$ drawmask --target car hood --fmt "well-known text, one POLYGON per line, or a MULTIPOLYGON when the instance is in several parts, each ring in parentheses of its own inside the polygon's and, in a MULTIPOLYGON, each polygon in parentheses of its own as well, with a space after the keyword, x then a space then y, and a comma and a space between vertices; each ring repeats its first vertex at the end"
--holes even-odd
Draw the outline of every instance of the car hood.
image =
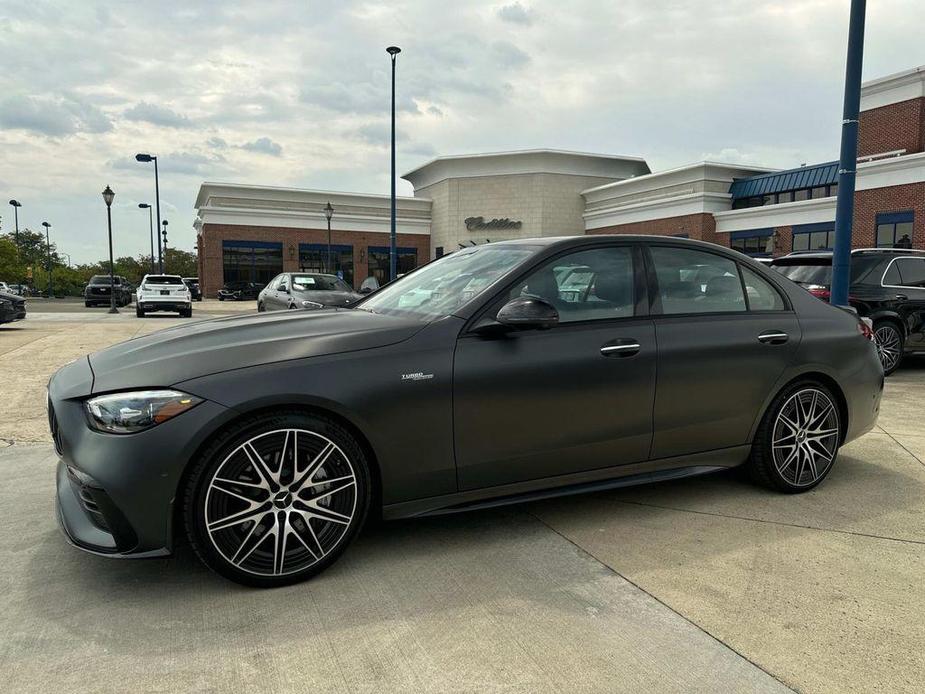
POLYGON ((15 304, 21 302, 25 301, 24 297, 7 292, 4 291, 0 291, 0 299, 5 299, 15 304))
POLYGON ((363 295, 351 292, 331 291, 312 291, 294 292, 292 296, 296 301, 305 300, 320 303, 326 306, 343 306, 354 303, 360 299, 363 295))
POLYGON ((140 387, 166 386, 214 373, 263 364, 381 347, 405 340, 425 326, 419 321, 348 309, 324 309, 315 311, 274 312, 215 319, 171 328, 127 341, 90 355, 89 362, 94 374, 93 393, 140 387))

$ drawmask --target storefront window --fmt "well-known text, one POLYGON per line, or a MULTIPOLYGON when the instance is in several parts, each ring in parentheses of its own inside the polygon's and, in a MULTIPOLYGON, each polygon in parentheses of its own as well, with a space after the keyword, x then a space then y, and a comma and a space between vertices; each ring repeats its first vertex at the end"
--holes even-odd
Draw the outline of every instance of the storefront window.
POLYGON ((354 287, 353 245, 331 244, 331 262, 329 268, 327 256, 328 244, 299 244, 299 263, 301 272, 309 272, 335 274, 350 286, 354 287))
MULTIPOLYGON (((390 247, 372 247, 367 248, 369 275, 375 277, 381 286, 390 280, 390 247)), ((411 271, 417 266, 417 248, 404 248, 398 247, 396 251, 396 274, 401 275, 411 271)))
POLYGON ((877 247, 894 248, 912 248, 913 224, 914 216, 912 211, 892 213, 882 213, 877 215, 876 242, 877 247))
POLYGON ((793 240, 792 251, 801 251, 830 250, 834 247, 834 222, 829 223, 825 223, 802 225, 795 226, 793 229, 793 240))
POLYGON ((733 233, 730 239, 730 247, 743 253, 752 256, 763 256, 770 255, 773 250, 773 229, 760 229, 758 230, 737 232, 733 233))
POLYGON ((224 283, 233 282, 253 282, 264 285, 283 270, 282 264, 283 252, 281 243, 246 241, 231 241, 225 240, 223 244, 223 279, 224 283))

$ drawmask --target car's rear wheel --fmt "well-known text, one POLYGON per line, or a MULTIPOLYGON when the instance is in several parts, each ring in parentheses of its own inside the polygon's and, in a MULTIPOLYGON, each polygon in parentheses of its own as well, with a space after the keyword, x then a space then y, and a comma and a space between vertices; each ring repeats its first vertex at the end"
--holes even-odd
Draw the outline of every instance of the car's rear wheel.
POLYGON ((92 307, 93 307, 93 303, 89 301, 85 301, 85 307, 89 308, 92 307))
POLYGON ((818 485, 829 473, 835 461, 842 438, 842 425, 837 399, 827 387, 815 381, 801 381, 786 388, 775 398, 765 415, 756 434, 750 459, 748 465, 753 479, 767 486, 785 492, 793 493, 806 491, 818 485))
POLYGON ((299 582, 320 573, 340 556, 359 531, 370 504, 370 478, 365 454, 352 435, 337 423, 320 416, 295 411, 261 415, 220 435, 196 462, 185 493, 185 517, 188 536, 201 559, 216 572, 236 582, 263 588, 299 582))
POLYGON ((141 307, 137 306, 136 307, 136 317, 140 318, 144 318, 145 316, 145 312, 141 307))
POLYGON ((904 347, 904 336, 898 325, 890 321, 883 321, 875 324, 874 328, 877 350, 885 375, 891 374, 899 365, 902 359, 904 347))

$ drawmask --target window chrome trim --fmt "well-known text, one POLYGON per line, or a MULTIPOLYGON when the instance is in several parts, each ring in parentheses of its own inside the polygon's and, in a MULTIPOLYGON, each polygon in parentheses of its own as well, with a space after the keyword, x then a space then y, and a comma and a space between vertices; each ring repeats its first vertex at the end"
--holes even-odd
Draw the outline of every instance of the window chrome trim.
POLYGON ((885 284, 885 277, 894 263, 900 260, 907 259, 918 259, 925 264, 925 257, 912 254, 907 255, 903 254, 891 259, 884 271, 882 275, 880 285, 884 288, 907 289, 921 290, 925 288, 920 286, 910 285, 899 285, 885 284))

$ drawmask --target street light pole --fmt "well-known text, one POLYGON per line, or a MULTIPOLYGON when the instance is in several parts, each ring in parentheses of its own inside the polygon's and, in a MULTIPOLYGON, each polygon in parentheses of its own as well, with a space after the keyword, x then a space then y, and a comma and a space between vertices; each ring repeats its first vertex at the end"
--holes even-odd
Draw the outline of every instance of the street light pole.
POLYGON ((111 207, 114 197, 114 193, 108 184, 102 193, 107 210, 110 271, 110 309, 107 313, 114 314, 120 313, 116 307, 114 275, 114 265, 112 236, 111 207))
POLYGON ((165 271, 166 266, 167 244, 167 231, 168 223, 167 219, 162 221, 163 229, 162 233, 163 237, 163 249, 161 259, 160 273, 163 274, 165 271))
POLYGON ((396 174, 395 169, 396 155, 395 132, 395 91, 396 57, 402 50, 396 46, 391 46, 386 49, 391 58, 391 199, 390 252, 390 282, 395 279, 397 270, 396 225, 396 174))
POLYGON ((147 209, 149 213, 149 226, 151 250, 151 274, 155 274, 155 264, 156 260, 154 254, 154 236, 152 210, 152 205, 145 203, 139 203, 138 206, 141 209, 147 209))
POLYGON ((14 211, 15 229, 15 243, 18 255, 20 251, 19 229, 18 222, 18 209, 22 205, 16 200, 14 199, 9 201, 9 204, 13 207, 14 211))
POLYGON ((858 134, 866 0, 851 0, 842 127, 836 208, 835 235, 830 303, 839 306, 849 307, 850 268, 857 161, 858 134))
POLYGON ((50 241, 49 231, 52 225, 46 221, 42 221, 42 225, 46 230, 46 260, 48 275, 48 297, 49 299, 53 298, 52 273, 51 268, 50 241))
POLYGON ((332 269, 331 256, 331 221, 334 210, 329 200, 324 208, 324 212, 327 223, 327 257, 325 271, 330 273, 332 269))
MULTIPOLYGON (((158 221, 158 228, 160 228, 161 222, 161 217, 159 203, 159 182, 157 157, 150 154, 140 153, 135 156, 136 160, 144 163, 149 162, 154 162, 155 177, 156 210, 158 221)), ((159 273, 163 273, 164 258, 161 250, 160 239, 158 236, 159 273)))

